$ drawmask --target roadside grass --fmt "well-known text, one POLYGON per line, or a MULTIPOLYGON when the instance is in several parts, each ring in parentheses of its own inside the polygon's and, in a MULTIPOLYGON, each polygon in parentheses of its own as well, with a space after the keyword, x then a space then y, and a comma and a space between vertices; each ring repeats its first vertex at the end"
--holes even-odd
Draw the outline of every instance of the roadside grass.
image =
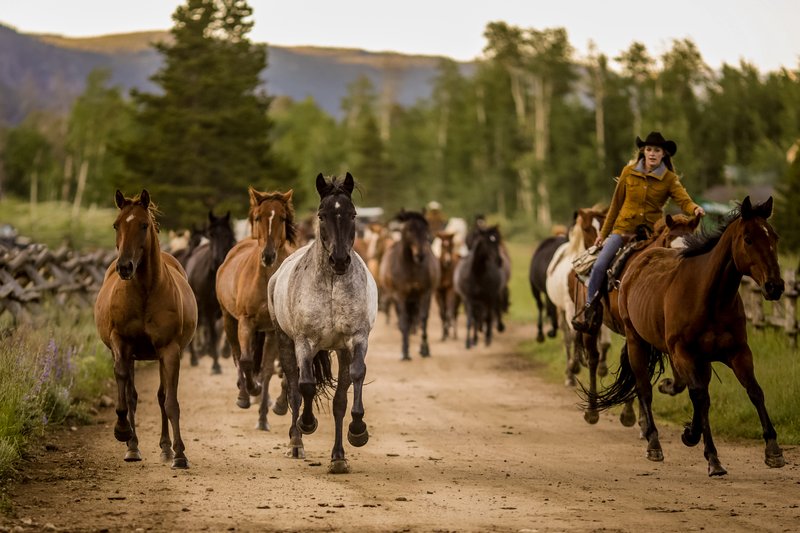
MULTIPOLYGON (((778 434, 778 444, 791 445, 800 444, 800 387, 795 386, 800 380, 800 349, 790 347, 788 336, 781 331, 772 329, 757 329, 748 325, 748 337, 753 356, 756 376, 764 392, 767 410, 778 434)), ((548 338, 541 344, 535 341, 537 312, 528 281, 528 266, 536 244, 508 243, 512 264, 510 320, 530 325, 530 339, 520 344, 520 353, 539 367, 545 379, 554 383, 563 383, 566 360, 562 333, 553 338, 548 338)), ((762 440, 762 430, 756 411, 745 390, 728 367, 719 363, 713 363, 714 373, 710 386, 711 405, 710 418, 714 435, 735 439, 751 439, 762 440)), ((693 409, 687 392, 672 398, 655 390, 653 406, 660 423, 665 422, 681 426, 691 419, 693 409)), ((599 381, 601 387, 609 385, 618 366, 618 357, 623 344, 623 337, 615 335, 608 355, 609 375, 599 381)), ((588 384, 587 369, 582 369, 578 379, 588 384)), ((671 373, 665 360, 667 369, 663 377, 669 377, 671 373)), ((791 264, 792 258, 785 262, 782 257, 781 264, 791 264)), ((576 392, 576 404, 580 400, 576 392)))
POLYGON ((97 336, 91 308, 77 309, 46 301, 31 323, 13 327, 5 316, 0 325, 0 430, 0 479, 8 479, 14 474, 16 463, 24 456, 26 448, 34 439, 42 437, 47 426, 67 423, 74 424, 89 421, 97 398, 109 388, 113 370, 111 358, 97 336))

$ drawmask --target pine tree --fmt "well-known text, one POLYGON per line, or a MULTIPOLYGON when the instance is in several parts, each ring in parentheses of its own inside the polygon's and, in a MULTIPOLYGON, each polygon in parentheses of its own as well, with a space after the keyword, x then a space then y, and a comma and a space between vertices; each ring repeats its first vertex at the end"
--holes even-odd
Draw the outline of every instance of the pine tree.
POLYGON ((252 27, 252 10, 245 0, 188 0, 173 13, 172 42, 155 45, 165 60, 163 66, 151 79, 163 90, 157 94, 134 92, 137 132, 135 139, 122 148, 131 175, 127 184, 133 193, 142 187, 148 188, 164 214, 163 218, 167 225, 187 225, 203 216, 211 208, 221 211, 231 209, 237 216, 244 216, 247 206, 246 187, 251 184, 263 188, 279 186, 270 173, 277 165, 272 159, 269 137, 271 124, 266 114, 271 100, 260 87, 260 74, 267 66, 267 46, 250 42, 246 36, 252 27))

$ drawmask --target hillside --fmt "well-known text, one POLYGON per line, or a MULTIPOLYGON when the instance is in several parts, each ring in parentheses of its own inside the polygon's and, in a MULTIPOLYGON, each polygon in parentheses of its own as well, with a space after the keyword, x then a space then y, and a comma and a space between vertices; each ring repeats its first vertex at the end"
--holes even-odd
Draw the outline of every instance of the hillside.
MULTIPOLYGON (((17 124, 30 110, 41 109, 65 112, 77 95, 81 93, 88 73, 94 68, 109 68, 112 73, 112 82, 127 91, 134 88, 150 92, 157 89, 148 79, 161 65, 161 56, 150 46, 152 42, 169 38, 169 32, 156 31, 83 38, 72 38, 55 35, 24 34, 0 23, 0 123, 17 124)), ((347 86, 360 75, 368 75, 379 92, 390 87, 398 104, 409 105, 429 95, 440 57, 369 52, 361 50, 308 47, 283 47, 268 45, 268 67, 262 75, 268 94, 300 100, 311 97, 325 110, 335 116, 340 115, 340 104, 347 91, 347 86)), ((465 63, 462 68, 467 72, 473 67, 465 63)))

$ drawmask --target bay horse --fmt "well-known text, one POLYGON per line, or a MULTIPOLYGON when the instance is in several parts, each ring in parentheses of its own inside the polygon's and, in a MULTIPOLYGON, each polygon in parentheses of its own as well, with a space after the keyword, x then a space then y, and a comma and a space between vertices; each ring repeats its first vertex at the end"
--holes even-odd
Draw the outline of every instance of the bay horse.
POLYGON ((128 445, 124 461, 141 461, 135 419, 138 397, 134 383, 134 361, 157 360, 159 364, 160 383, 157 394, 162 419, 160 444, 162 462, 172 461, 172 468, 189 468, 179 422, 180 410, 177 396, 181 353, 194 335, 197 319, 196 303, 182 266, 173 256, 160 250, 158 235, 157 208, 144 188, 139 195, 128 199, 117 189, 114 200, 120 212, 113 225, 116 235, 117 258, 108 267, 94 307, 95 323, 102 342, 110 349, 114 359, 114 371, 117 387, 115 438, 128 445), (168 422, 171 426, 174 440, 170 441, 168 422))
POLYGON ((439 261, 441 275, 439 283, 435 291, 435 296, 442 325, 442 340, 447 340, 452 329, 452 337, 457 340, 457 327, 458 309, 461 303, 460 298, 454 287, 454 272, 460 260, 453 233, 438 232, 437 236, 440 244, 439 261))
POLYGON ((565 235, 556 235, 544 239, 537 247, 532 255, 529 267, 529 282, 534 299, 536 303, 538 312, 537 325, 537 333, 536 340, 540 343, 546 339, 543 330, 543 317, 545 312, 551 324, 551 328, 546 335, 552 338, 557 335, 558 325, 558 313, 555 305, 549 297, 546 289, 547 269, 557 249, 569 240, 565 235))
POLYGON ((409 351, 409 336, 412 330, 419 326, 421 330, 420 356, 425 357, 430 356, 427 333, 427 325, 431 301, 441 276, 439 264, 431 249, 431 236, 427 222, 422 213, 402 210, 395 218, 402 223, 400 240, 393 243, 383 255, 379 270, 379 283, 385 298, 394 303, 402 338, 402 361, 410 360, 409 351))
POLYGON ((467 320, 466 331, 466 349, 477 345, 479 332, 484 330, 486 347, 491 344, 494 318, 499 318, 503 305, 504 290, 507 280, 504 263, 500 246, 501 242, 498 225, 487 227, 479 227, 474 230, 470 241, 471 246, 467 255, 459 261, 454 274, 454 281, 456 290, 464 303, 467 320))
MULTIPOLYGON (((221 318, 221 311, 216 292, 216 273, 225 259, 228 252, 236 243, 229 211, 224 216, 216 217, 212 211, 208 212, 208 224, 204 232, 207 240, 195 248, 188 257, 185 267, 189 283, 196 297, 198 309, 198 333, 205 332, 207 339, 207 348, 213 360, 212 367, 212 374, 220 374, 217 321, 221 318)), ((199 336, 197 334, 195 340, 189 344, 191 366, 196 366, 198 362, 199 336)))
POLYGON ((198 228, 193 223, 191 230, 188 230, 188 237, 186 237, 186 246, 175 250, 171 248, 170 252, 179 262, 185 268, 189 258, 193 252, 203 241, 204 236, 204 231, 202 227, 198 228))
POLYGON ((315 399, 332 386, 331 351, 337 352, 338 373, 333 401, 335 432, 329 472, 337 474, 350 472, 342 443, 343 420, 347 406, 347 391, 353 383, 352 419, 348 429, 348 441, 355 447, 364 446, 370 437, 364 419, 362 389, 366 373, 368 337, 376 318, 378 305, 377 286, 364 261, 352 248, 355 237, 355 208, 351 198, 355 183, 349 171, 343 180, 332 178, 328 180, 320 173, 316 179, 316 188, 320 196, 318 229, 314 240, 290 256, 269 281, 268 290, 269 309, 275 323, 280 349, 280 358, 288 383, 292 420, 289 432, 291 449, 290 456, 299 459, 305 457, 302 435, 313 433, 319 424, 312 411, 315 399))
MULTIPOLYGON (((693 234, 697 228, 701 219, 680 214, 672 216, 668 214, 655 224, 651 235, 636 244, 616 278, 620 281, 635 257, 650 248, 680 248, 684 246, 685 238, 693 234)), ((599 421, 599 413, 596 406, 597 392, 597 374, 606 375, 598 371, 600 356, 598 349, 599 332, 595 329, 585 333, 576 332, 577 346, 585 356, 589 375, 589 389, 583 387, 581 393, 586 399, 584 407, 584 419, 592 425, 599 421)), ((601 290, 602 322, 604 327, 613 332, 624 336, 624 328, 620 316, 618 302, 618 289, 614 286, 609 289, 601 290)), ((586 301, 587 287, 579 282, 573 271, 569 277, 570 292, 574 297, 576 308, 581 309, 586 301)), ((620 416, 620 422, 628 427, 635 425, 636 419, 632 397, 625 404, 620 416)))
POLYGON ((711 362, 721 362, 731 368, 756 408, 762 427, 765 444, 765 463, 770 467, 783 467, 785 461, 765 405, 763 392, 754 375, 753 355, 747 340, 747 323, 739 289, 743 276, 749 276, 758 284, 766 300, 778 300, 785 289, 778 262, 777 235, 767 220, 772 214, 773 199, 753 206, 749 196, 729 214, 716 232, 687 237, 685 249, 650 248, 634 259, 623 278, 619 291, 620 314, 625 330, 627 353, 622 359, 616 382, 600 396, 599 407, 605 408, 638 394, 644 417, 648 460, 663 461, 663 455, 651 408, 652 394, 651 380, 659 367, 663 368, 663 355, 667 355, 673 371, 673 382, 665 384, 666 392, 677 393, 688 387, 693 409, 692 421, 685 428, 681 439, 686 446, 694 446, 703 438, 709 476, 719 476, 727 473, 721 464, 712 437, 709 419, 710 398, 708 388, 712 373, 711 362))
MULTIPOLYGON (((252 187, 248 188, 250 201, 249 219, 252 227, 252 237, 242 240, 232 247, 216 274, 216 290, 223 317, 223 325, 238 371, 237 385, 239 389, 236 405, 245 409, 250 407, 250 396, 261 396, 257 428, 268 432, 267 412, 270 406, 268 387, 273 373, 278 351, 275 329, 267 302, 267 283, 281 264, 292 252, 296 236, 292 198, 293 192, 261 192, 252 187), (261 383, 254 377, 260 374, 261 383)), ((287 408, 283 392, 272 409, 277 414, 285 414, 287 408)))
MULTIPOLYGON (((576 385, 575 375, 580 371, 580 359, 576 345, 577 339, 570 320, 574 316, 576 307, 569 285, 569 277, 572 270, 572 260, 591 246, 598 236, 606 215, 606 210, 594 208, 581 208, 576 211, 574 222, 568 236, 568 241, 556 249, 546 271, 546 294, 556 307, 563 334, 566 358, 565 385, 571 387, 576 385)), ((610 345, 610 332, 601 329, 602 335, 600 342, 602 348, 601 357, 601 375, 605 375, 605 358, 610 345)))

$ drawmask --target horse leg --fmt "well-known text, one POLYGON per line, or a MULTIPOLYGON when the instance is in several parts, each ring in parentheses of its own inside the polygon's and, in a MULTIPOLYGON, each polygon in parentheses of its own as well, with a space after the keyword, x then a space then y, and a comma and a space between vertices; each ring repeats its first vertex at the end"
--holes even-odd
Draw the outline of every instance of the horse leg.
POLYGON ((402 339, 402 360, 407 361, 411 359, 409 355, 409 340, 410 318, 408 314, 407 306, 404 302, 400 303, 399 299, 396 303, 396 313, 398 317, 398 324, 401 331, 402 339))
POLYGON ((633 405, 633 400, 629 400, 625 402, 622 410, 619 417, 621 424, 626 427, 632 427, 636 423, 637 419, 633 405))
POLYGON ((631 370, 636 378, 636 390, 640 405, 640 413, 643 417, 644 423, 643 434, 648 443, 647 450, 647 458, 652 461, 663 461, 663 451, 660 444, 652 410, 652 387, 648 368, 652 347, 634 333, 632 333, 630 327, 626 324, 626 342, 631 370))
POLYGON ((558 328, 558 313, 557 309, 555 305, 546 294, 544 295, 545 301, 547 314, 550 319, 551 323, 551 328, 546 335, 551 338, 556 337, 558 328))
POLYGON ((290 449, 287 455, 292 458, 297 459, 304 459, 305 457, 301 431, 297 427, 298 419, 301 406, 301 397, 298 388, 299 373, 295 351, 295 343, 281 329, 277 330, 280 363, 287 381, 287 394, 292 413, 292 420, 289 429, 290 445, 290 449))
POLYGON ((537 308, 538 312, 537 325, 537 330, 536 341, 540 343, 544 342, 545 339, 543 331, 543 310, 544 304, 543 304, 540 291, 531 285, 532 292, 537 308))
POLYGON ((241 408, 250 408, 250 396, 256 396, 261 393, 261 389, 253 379, 254 363, 254 350, 257 337, 254 324, 249 318, 243 317, 238 321, 238 339, 241 348, 244 348, 240 355, 238 372, 239 378, 238 380, 239 392, 236 404, 241 408))
POLYGON ((112 353, 114 357, 114 372, 117 385, 117 398, 116 407, 117 421, 114 428, 114 435, 117 440, 126 443, 132 438, 134 434, 129 421, 128 416, 129 405, 128 394, 129 389, 128 384, 132 378, 133 362, 133 355, 130 346, 124 343, 116 333, 112 333, 111 341, 112 347, 112 353))
POLYGON ((352 354, 347 350, 337 350, 338 362, 338 375, 336 389, 333 400, 333 411, 335 426, 335 434, 334 445, 331 454, 331 462, 327 471, 332 474, 338 474, 349 473, 350 469, 348 463, 345 458, 345 454, 342 442, 343 424, 343 420, 347 406, 347 391, 351 383, 350 369, 352 365, 351 360, 352 354))
POLYGON ((580 365, 578 353, 582 348, 579 344, 579 340, 575 332, 570 329, 569 321, 566 318, 565 312, 561 309, 559 312, 566 357, 565 380, 565 386, 572 387, 576 387, 576 380, 575 376, 580 370, 580 365))
POLYGON ((199 358, 195 347, 196 341, 199 342, 198 338, 201 332, 201 328, 197 326, 195 333, 190 341, 188 346, 190 354, 190 366, 198 366, 199 362, 199 358))
POLYGON ((286 414, 288 410, 288 381, 285 373, 283 370, 279 360, 279 356, 276 356, 276 361, 277 367, 275 371, 280 379, 281 385, 281 390, 277 399, 272 407, 273 413, 281 416, 286 414))
POLYGON ((311 434, 315 432, 318 426, 318 421, 313 412, 313 404, 317 388, 317 381, 314 374, 314 360, 317 356, 328 357, 323 351, 313 354, 310 347, 306 341, 302 340, 295 343, 295 350, 297 355, 299 375, 298 384, 298 388, 303 399, 303 410, 297 423, 298 429, 304 434, 311 434))
MULTIPOLYGON (((485 322, 486 326, 485 339, 485 346, 490 346, 491 344, 493 332, 493 319, 496 313, 496 315, 500 324, 500 315, 501 311, 498 302, 491 302, 488 307, 484 309, 486 321, 485 322)), ((499 327, 498 325, 498 331, 502 331, 499 327)))
POLYGON ((751 351, 746 345, 743 350, 731 358, 729 365, 733 370, 738 380, 746 390, 748 395, 756 409, 762 426, 763 436, 765 443, 765 462, 769 467, 778 468, 785 466, 785 462, 782 451, 777 442, 777 435, 766 409, 763 392, 755 377, 751 351))
POLYGON ((173 458, 172 443, 169 435, 168 424, 168 417, 166 412, 165 403, 166 395, 164 383, 166 379, 163 369, 160 365, 159 371, 160 375, 160 383, 157 394, 157 398, 161 414, 161 435, 159 443, 161 450, 160 458, 163 463, 171 462, 173 458))
POLYGON ((130 424, 132 436, 127 442, 127 449, 124 460, 128 462, 141 461, 142 459, 138 446, 138 437, 136 433, 135 415, 138 402, 138 394, 135 388, 135 384, 134 361, 131 360, 129 368, 129 379, 127 384, 128 390, 127 389, 128 410, 128 419, 130 424))
POLYGON ((267 419, 268 411, 270 406, 269 385, 272 376, 274 372, 275 360, 277 357, 277 341, 273 332, 269 332, 264 338, 263 352, 261 368, 262 388, 258 419, 256 428, 265 431, 269 431, 270 427, 267 419))
POLYGON ((448 301, 448 310, 450 314, 453 333, 453 338, 458 339, 457 329, 458 319, 458 311, 460 304, 460 297, 451 286, 448 301))
POLYGON ((219 358, 218 343, 219 345, 218 333, 216 325, 216 320, 212 313, 208 313, 207 326, 209 334, 210 344, 209 350, 212 357, 212 363, 211 374, 221 374, 222 372, 219 362, 219 358))
POLYGON ((600 350, 597 370, 597 374, 602 377, 606 376, 608 374, 607 359, 607 354, 611 345, 611 334, 608 328, 601 326, 599 333, 599 346, 600 350))
POLYGON ((587 358, 589 378, 588 400, 588 404, 584 414, 585 421, 591 424, 596 424, 599 420, 599 412, 597 408, 597 378, 600 355, 598 348, 598 344, 599 340, 596 334, 576 332, 576 336, 583 347, 587 358))
POLYGON ((665 378, 660 381, 658 389, 661 393, 671 395, 669 396, 674 396, 684 391, 687 385, 685 380, 681 379, 676 370, 671 357, 669 359, 671 369, 672 369, 673 378, 665 378))
POLYGON ((437 287, 435 294, 436 301, 442 326, 442 335, 441 340, 443 341, 447 339, 448 335, 448 318, 446 296, 443 289, 437 287))
POLYGON ((181 437, 179 420, 180 416, 180 407, 177 399, 180 365, 180 348, 176 343, 172 343, 163 349, 160 355, 160 369, 164 376, 163 381, 165 389, 165 396, 164 405, 166 414, 172 427, 173 437, 173 455, 172 469, 184 469, 189 467, 188 461, 184 453, 184 444, 181 437))
POLYGON ((421 329, 421 336, 420 355, 423 357, 429 357, 430 355, 427 332, 427 325, 432 297, 432 292, 429 292, 421 298, 418 311, 421 329))

